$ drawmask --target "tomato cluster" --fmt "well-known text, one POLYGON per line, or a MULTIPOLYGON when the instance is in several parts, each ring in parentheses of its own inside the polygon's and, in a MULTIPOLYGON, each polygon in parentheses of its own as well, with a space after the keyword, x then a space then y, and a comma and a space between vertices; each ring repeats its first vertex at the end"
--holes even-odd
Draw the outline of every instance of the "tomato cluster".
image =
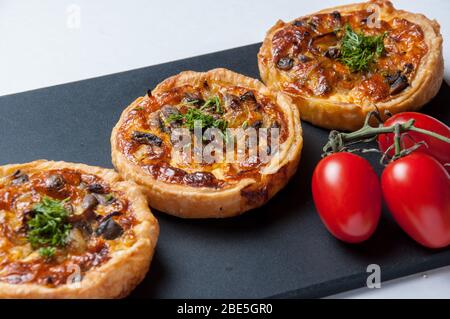
MULTIPOLYGON (((414 120, 414 127, 419 129, 410 132, 402 141, 402 147, 406 149, 417 144, 418 148, 390 162, 385 168, 381 176, 381 182, 368 161, 361 157, 349 152, 338 152, 327 156, 320 161, 314 171, 312 181, 312 192, 317 211, 328 230, 340 240, 351 243, 357 243, 368 239, 376 229, 380 217, 382 198, 399 226, 412 238, 423 246, 431 248, 441 248, 450 245, 450 176, 445 166, 450 160, 450 144, 435 137, 421 133, 420 129, 428 130, 450 139, 450 128, 432 117, 419 113, 405 112, 393 116, 384 123, 385 127, 414 120)), ((394 133, 384 133, 377 136, 380 151, 393 156, 394 133)))

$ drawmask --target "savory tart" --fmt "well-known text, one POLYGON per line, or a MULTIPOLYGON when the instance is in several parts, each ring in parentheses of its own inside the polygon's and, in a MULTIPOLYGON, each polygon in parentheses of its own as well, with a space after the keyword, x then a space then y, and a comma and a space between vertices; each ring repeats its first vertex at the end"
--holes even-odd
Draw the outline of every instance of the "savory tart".
MULTIPOLYGON (((302 133, 298 111, 287 96, 270 91, 261 82, 224 69, 215 69, 208 72, 200 73, 190 71, 181 73, 165 80, 145 96, 138 98, 125 109, 113 131, 111 139, 113 164, 124 179, 132 180, 145 187, 150 205, 161 211, 184 218, 217 218, 234 216, 264 204, 285 185, 296 170, 302 146, 302 133), (232 129, 243 132, 265 132, 272 137, 265 140, 260 136, 258 158, 247 152, 239 157, 239 149, 229 145, 238 145, 240 137, 232 129), (221 142, 214 152, 224 148, 231 158, 215 158, 211 160, 201 156, 197 161, 193 159, 213 142, 221 142), (174 151, 179 145, 175 133, 183 129, 192 135, 183 146, 190 151, 177 157, 174 151), (195 126, 197 120, 200 131, 200 145, 196 147, 195 126), (209 129, 215 129, 220 132, 219 136, 206 136, 209 129), (274 155, 267 160, 261 160, 263 153, 274 155), (276 145, 271 142, 275 132, 278 137, 276 145)), ((249 141, 244 134, 245 144, 249 141)))
POLYGON ((139 186, 132 182, 121 181, 118 174, 112 170, 80 164, 39 160, 31 163, 0 166, 0 298, 113 298, 126 296, 144 277, 150 265, 159 232, 158 223, 149 210, 146 199, 139 186))
POLYGON ((438 93, 443 77, 442 38, 439 25, 436 21, 432 21, 421 15, 395 9, 389 1, 372 1, 364 3, 347 5, 328 9, 288 22, 278 21, 268 32, 258 55, 258 59, 261 78, 270 87, 288 94, 299 108, 303 119, 321 127, 333 129, 354 130, 362 126, 366 114, 376 107, 384 114, 419 109, 438 93))

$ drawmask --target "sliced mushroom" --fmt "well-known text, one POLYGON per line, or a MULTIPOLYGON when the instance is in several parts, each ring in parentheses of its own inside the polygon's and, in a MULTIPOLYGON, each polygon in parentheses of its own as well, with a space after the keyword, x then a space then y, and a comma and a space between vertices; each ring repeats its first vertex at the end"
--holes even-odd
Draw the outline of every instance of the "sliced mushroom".
POLYGON ((161 147, 159 146, 161 146, 163 142, 161 138, 151 133, 135 131, 132 134, 132 139, 142 144, 144 144, 161 147))
POLYGON ((80 206, 79 206, 74 209, 72 205, 68 204, 67 203, 65 207, 69 213, 69 220, 72 222, 76 222, 86 220, 86 221, 95 219, 96 215, 94 211, 97 206, 99 202, 95 196, 91 194, 87 194, 83 199, 80 206))
POLYGON ((282 70, 286 70, 285 71, 289 70, 293 67, 294 63, 293 59, 288 57, 281 57, 277 63, 277 67, 282 70))
MULTIPOLYGON (((20 214, 19 216, 21 223, 21 225, 17 230, 18 233, 25 233, 27 232, 29 228, 28 223, 29 220, 35 216, 35 211, 31 209, 23 212, 21 216, 20 214)), ((0 213, 0 223, 4 223, 5 215, 5 213, 2 214, 1 210, 0 213)))
POLYGON ((401 76, 401 72, 399 71, 395 72, 396 73, 386 75, 385 77, 389 85, 391 85, 401 76))
POLYGON ((154 112, 149 115, 148 120, 147 122, 150 128, 154 130, 160 130, 164 128, 160 118, 160 112, 158 111, 156 112, 154 112))
MULTIPOLYGON (((239 110, 241 107, 241 99, 235 95, 231 94, 225 94, 224 97, 224 101, 225 105, 233 110, 239 110)), ((219 117, 220 119, 220 116, 219 117)))
POLYGON ((113 240, 122 235, 123 233, 123 228, 116 222, 111 218, 108 218, 100 223, 98 227, 94 233, 98 236, 102 236, 104 239, 109 240, 113 240))
POLYGON ((118 211, 114 211, 104 216, 100 219, 100 222, 106 221, 106 220, 111 218, 117 216, 121 215, 122 213, 118 211))
POLYGON ((406 63, 404 66, 403 72, 405 73, 403 74, 408 74, 412 72, 414 69, 414 65, 411 63, 406 63))
POLYGON ((251 101, 256 102, 256 98, 253 91, 248 91, 246 92, 240 96, 240 100, 243 101, 251 101))
POLYGON ((193 93, 185 93, 185 95, 183 99, 183 102, 188 103, 195 106, 199 106, 203 105, 205 101, 198 95, 193 93))
POLYGON ((105 192, 104 188, 101 184, 95 183, 87 186, 87 190, 92 193, 100 193, 100 194, 105 192))
POLYGON ((336 10, 331 13, 331 15, 334 21, 335 25, 339 26, 340 24, 341 26, 341 16, 340 12, 336 10))
POLYGON ((11 180, 12 185, 20 185, 29 181, 29 178, 27 174, 25 174, 19 170, 18 170, 11 176, 13 177, 12 182, 11 180))
POLYGON ((91 225, 88 221, 84 220, 80 220, 73 223, 72 224, 74 228, 78 228, 81 232, 87 236, 91 235, 93 232, 91 225))
POLYGON ((63 177, 59 174, 53 174, 51 175, 45 179, 45 184, 46 188, 50 190, 57 191, 64 187, 65 183, 65 181, 63 177))
POLYGON ((81 206, 83 210, 93 210, 97 206, 99 202, 97 198, 93 195, 91 194, 87 194, 83 199, 81 206))
POLYGON ((404 75, 400 75, 390 86, 390 94, 393 95, 399 94, 401 92, 409 86, 408 80, 406 76, 404 75))
POLYGON ((160 119, 163 126, 164 127, 169 126, 169 128, 175 128, 180 126, 180 124, 178 121, 169 119, 171 116, 180 114, 179 110, 176 108, 170 105, 164 105, 160 110, 160 119))
POLYGON ((306 21, 304 20, 295 20, 292 24, 295 26, 300 27, 304 27, 306 25, 306 21))
POLYGON ((113 203, 116 199, 110 194, 93 194, 98 201, 99 204, 105 206, 113 203))
POLYGON ((179 110, 177 108, 170 105, 164 105, 161 109, 161 116, 165 119, 170 116, 173 115, 177 115, 179 114, 179 110))
POLYGON ((336 59, 340 57, 340 52, 339 48, 335 47, 331 47, 325 52, 325 56, 331 59, 336 59))

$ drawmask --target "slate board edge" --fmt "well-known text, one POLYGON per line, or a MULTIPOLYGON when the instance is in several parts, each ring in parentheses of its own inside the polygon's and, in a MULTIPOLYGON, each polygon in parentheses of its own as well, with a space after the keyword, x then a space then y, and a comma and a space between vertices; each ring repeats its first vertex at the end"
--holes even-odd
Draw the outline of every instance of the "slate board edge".
MULTIPOLYGON (((350 276, 340 278, 336 280, 326 282, 285 292, 268 297, 270 299, 303 299, 322 298, 348 291, 365 287, 367 278, 371 274, 367 273, 367 275, 357 274, 350 276)), ((443 253, 436 256, 432 263, 425 261, 419 264, 412 265, 407 270, 403 271, 400 277, 397 268, 392 266, 382 268, 381 273, 382 280, 381 285, 383 288, 383 283, 390 280, 400 280, 406 277, 450 265, 450 256, 443 251, 443 253)))

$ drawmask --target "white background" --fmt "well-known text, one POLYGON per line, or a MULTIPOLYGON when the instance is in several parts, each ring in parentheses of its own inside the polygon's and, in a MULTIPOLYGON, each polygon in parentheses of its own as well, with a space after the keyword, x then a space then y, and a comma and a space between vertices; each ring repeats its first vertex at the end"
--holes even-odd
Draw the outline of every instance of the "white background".
MULTIPOLYGON (((229 0, 218 1, 208 0, 177 1, 171 0, 148 1, 138 0, 110 1, 104 0, 0 0, 0 95, 9 94, 98 76, 141 67, 258 42, 262 40, 266 31, 277 19, 290 20, 326 7, 357 1, 333 0, 253 0, 249 1, 229 0)), ((380 298, 437 297, 450 298, 450 266, 442 269, 382 284, 382 289, 362 289, 338 295, 339 297, 362 298, 380 298)), ((450 0, 433 0, 423 1, 399 0, 394 2, 397 7, 415 12, 421 12, 441 23, 444 40, 444 55, 446 61, 450 61, 450 50, 446 41, 450 36, 450 0)), ((446 79, 448 83, 450 71, 446 68, 446 79)))

